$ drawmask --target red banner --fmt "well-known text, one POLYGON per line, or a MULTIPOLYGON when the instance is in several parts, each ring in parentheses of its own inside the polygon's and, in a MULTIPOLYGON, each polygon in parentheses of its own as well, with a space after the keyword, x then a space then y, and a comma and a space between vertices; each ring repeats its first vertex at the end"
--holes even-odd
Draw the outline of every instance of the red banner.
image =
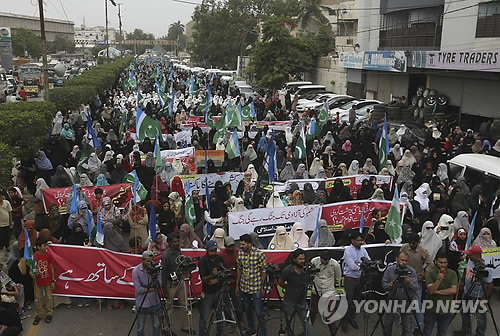
MULTIPOLYGON (((114 252, 104 249, 89 247, 51 244, 49 250, 53 257, 56 282, 56 286, 53 292, 55 295, 68 296, 134 299, 134 289, 132 281, 132 272, 134 267, 141 263, 141 256, 114 252)), ((266 257, 268 263, 278 264, 284 262, 290 251, 265 251, 266 257)), ((199 297, 202 287, 198 267, 191 273, 191 281, 195 297, 199 297)), ((196 250, 183 250, 181 254, 192 257, 200 257, 206 254, 204 249, 196 250)), ((160 255, 155 258, 159 261, 160 255)))
MULTIPOLYGON (((94 192, 96 188, 101 188, 103 191, 103 197, 110 197, 115 205, 120 208, 124 208, 132 198, 131 188, 130 184, 122 183, 124 184, 116 184, 104 186, 82 187, 82 191, 90 201, 95 199, 94 192)), ((59 211, 63 214, 67 212, 66 206, 67 198, 72 191, 72 187, 67 187, 65 188, 54 188, 42 189, 44 209, 47 214, 48 212, 48 205, 55 202, 59 207, 59 211)))
POLYGON ((356 200, 358 190, 360 189, 364 180, 368 179, 372 176, 376 178, 376 183, 378 187, 385 183, 389 184, 389 189, 392 190, 392 182, 393 178, 392 176, 376 175, 354 175, 352 176, 335 177, 326 179, 326 187, 328 194, 333 187, 334 183, 337 178, 341 178, 345 186, 349 187, 352 197, 356 200))
MULTIPOLYGON (((387 216, 392 201, 386 201, 358 200, 360 201, 351 201, 322 205, 321 218, 327 221, 330 231, 341 231, 347 228, 359 228, 360 225, 361 215, 364 208, 364 227, 369 227, 372 219, 371 214, 374 209, 380 209, 383 217, 387 216)), ((401 212, 404 205, 400 205, 401 212)))

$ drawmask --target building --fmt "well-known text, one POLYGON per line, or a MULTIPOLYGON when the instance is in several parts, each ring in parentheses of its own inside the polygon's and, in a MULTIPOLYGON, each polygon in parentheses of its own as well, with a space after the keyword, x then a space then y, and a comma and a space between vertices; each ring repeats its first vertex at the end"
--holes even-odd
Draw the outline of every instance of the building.
MULTIPOLYGON (((92 48, 96 45, 106 45, 106 29, 104 26, 88 27, 83 24, 79 27, 75 27, 75 46, 78 48, 92 48)), ((119 34, 119 30, 111 27, 108 27, 109 44, 113 44, 118 43, 119 34)), ((123 36, 126 36, 125 32, 122 31, 123 36)))
MULTIPOLYGON (((7 13, 0 13, 0 27, 9 27, 14 35, 18 29, 27 29, 40 36, 40 22, 39 17, 30 16, 7 13)), ((50 42, 54 41, 55 37, 59 35, 71 41, 74 41, 74 23, 71 21, 45 18, 45 26, 46 40, 50 42)))
POLYGON ((419 87, 433 89, 448 98, 448 108, 461 116, 465 114, 493 118, 498 117, 498 108, 500 101, 500 1, 462 0, 421 0, 417 2, 410 0, 359 0, 359 12, 357 42, 359 49, 348 52, 340 52, 339 59, 347 70, 347 93, 363 93, 362 97, 377 99, 388 102, 394 97, 406 96, 410 101, 414 98, 419 87))

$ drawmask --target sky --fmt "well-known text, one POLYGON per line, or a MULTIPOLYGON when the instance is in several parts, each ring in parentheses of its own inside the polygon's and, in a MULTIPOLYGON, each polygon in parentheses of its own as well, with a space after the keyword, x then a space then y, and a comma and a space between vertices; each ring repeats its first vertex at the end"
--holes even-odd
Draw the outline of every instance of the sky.
MULTIPOLYGON (((153 33, 157 38, 167 34, 169 25, 180 20, 184 25, 191 20, 191 15, 196 5, 178 2, 171 0, 116 0, 117 3, 122 3, 122 21, 123 29, 127 32, 132 32, 135 28, 139 28, 148 33, 153 33)), ((46 18, 69 20, 74 22, 76 26, 80 26, 85 18, 85 26, 89 26, 105 25, 105 17, 104 2, 109 0, 44 0, 44 9, 46 18)), ((1 12, 34 16, 39 16, 37 0, 18 0, 14 1, 2 1, 1 12)), ((108 16, 109 26, 118 29, 118 7, 114 7, 109 1, 108 6, 108 16)), ((201 3, 201 0, 190 0, 191 3, 201 3)))

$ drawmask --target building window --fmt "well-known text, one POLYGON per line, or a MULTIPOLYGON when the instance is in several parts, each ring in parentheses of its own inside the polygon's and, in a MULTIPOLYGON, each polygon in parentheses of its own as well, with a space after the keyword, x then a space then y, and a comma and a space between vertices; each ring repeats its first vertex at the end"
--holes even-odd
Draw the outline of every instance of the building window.
POLYGON ((478 12, 478 16, 476 30, 476 38, 500 37, 500 1, 491 1, 493 2, 481 3, 479 5, 478 12))

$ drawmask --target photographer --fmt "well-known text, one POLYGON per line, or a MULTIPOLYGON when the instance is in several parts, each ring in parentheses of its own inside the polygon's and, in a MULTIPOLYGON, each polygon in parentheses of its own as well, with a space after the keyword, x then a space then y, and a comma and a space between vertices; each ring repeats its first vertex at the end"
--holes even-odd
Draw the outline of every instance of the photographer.
POLYGON ((287 331, 288 335, 293 336, 292 325, 294 314, 297 313, 303 325, 305 336, 312 336, 312 326, 307 314, 308 309, 306 299, 307 298, 306 291, 307 291, 306 282, 309 275, 304 272, 304 268, 306 259, 305 251, 299 248, 291 253, 291 264, 285 267, 282 272, 279 283, 280 286, 285 289, 283 307, 287 323, 287 331))
POLYGON ((259 250, 252 245, 252 239, 249 234, 245 234, 240 237, 240 249, 237 259, 237 267, 236 288, 235 290, 236 296, 242 295, 248 324, 248 334, 254 334, 256 330, 253 315, 254 310, 260 322, 261 336, 267 336, 266 322, 262 317, 262 304, 261 299, 264 293, 266 274, 265 265, 266 267, 266 258, 263 252, 259 250))
MULTIPOLYGON (((161 275, 165 298, 168 299, 168 320, 172 322, 173 300, 177 297, 179 306, 185 307, 187 301, 186 297, 185 284, 182 272, 179 272, 179 266, 176 261, 181 254, 181 251, 179 245, 179 233, 173 232, 168 235, 167 240, 169 247, 166 249, 161 258, 161 262, 162 268, 161 275)), ((189 332, 187 315, 182 314, 181 329, 182 331, 189 332)), ((170 327, 167 322, 167 327, 170 328, 170 327)))
POLYGON ((158 336, 161 334, 160 327, 160 316, 161 310, 160 297, 157 290, 161 285, 161 280, 159 274, 157 275, 158 283, 155 284, 153 279, 150 273, 155 272, 151 267, 153 261, 154 255, 152 251, 145 251, 142 255, 142 262, 133 269, 132 276, 135 292, 137 323, 136 328, 137 336, 143 336, 144 334, 146 315, 151 315, 152 321, 152 336, 158 336))
MULTIPOLYGON (((314 257, 311 261, 311 263, 318 272, 314 277, 313 282, 315 286, 312 291, 311 298, 311 313, 310 317, 312 326, 314 324, 318 310, 318 302, 320 297, 324 294, 330 292, 335 292, 336 283, 339 283, 341 278, 341 269, 339 264, 335 259, 331 258, 328 250, 325 250, 320 253, 320 256, 314 257)), ((334 321, 328 325, 330 330, 331 335, 334 335, 336 330, 336 323, 334 321)))
MULTIPOLYGON (((487 301, 493 290, 492 274, 491 269, 485 268, 484 261, 482 258, 482 251, 480 247, 476 246, 472 246, 464 252, 468 256, 469 260, 466 268, 464 280, 464 288, 463 301, 487 301), (483 289, 483 284, 485 286, 486 294, 483 289)), ((481 312, 477 311, 476 314, 477 323, 475 336, 484 336, 487 328, 487 311, 481 312)), ((473 313, 462 311, 462 335, 472 335, 471 314, 473 313)), ((477 309, 481 309, 479 305, 477 309)))
POLYGON ((343 319, 342 326, 343 331, 346 332, 347 322, 350 323, 353 328, 358 329, 358 325, 355 320, 355 309, 354 300, 359 300, 361 271, 360 264, 364 258, 371 260, 366 250, 362 245, 364 241, 360 232, 355 230, 351 235, 351 245, 345 248, 344 255, 344 288, 348 305, 348 310, 343 319))
MULTIPOLYGON (((208 335, 208 330, 206 324, 210 317, 212 312, 217 309, 218 297, 218 272, 223 269, 222 265, 223 261, 221 257, 217 253, 217 244, 214 240, 210 240, 205 244, 206 254, 199 260, 199 272, 202 282, 202 288, 200 310, 199 333, 200 336, 208 335)), ((217 336, 222 335, 223 324, 221 323, 217 323, 217 336)), ((218 321, 222 316, 217 316, 218 321)))
MULTIPOLYGON (((417 299, 417 291, 419 287, 416 271, 408 265, 409 254, 401 251, 396 259, 396 264, 387 267, 383 277, 383 288, 389 292, 389 300, 392 300, 392 306, 394 307, 395 301, 401 301, 406 302, 406 305, 400 307, 405 310, 412 301, 417 299)), ((400 311, 399 313, 401 317, 402 327, 402 336, 411 336, 413 332, 414 318, 412 313, 407 313, 400 311)), ((384 335, 388 336, 392 335, 392 328, 394 320, 396 316, 396 312, 392 311, 385 314, 384 323, 384 335)))

